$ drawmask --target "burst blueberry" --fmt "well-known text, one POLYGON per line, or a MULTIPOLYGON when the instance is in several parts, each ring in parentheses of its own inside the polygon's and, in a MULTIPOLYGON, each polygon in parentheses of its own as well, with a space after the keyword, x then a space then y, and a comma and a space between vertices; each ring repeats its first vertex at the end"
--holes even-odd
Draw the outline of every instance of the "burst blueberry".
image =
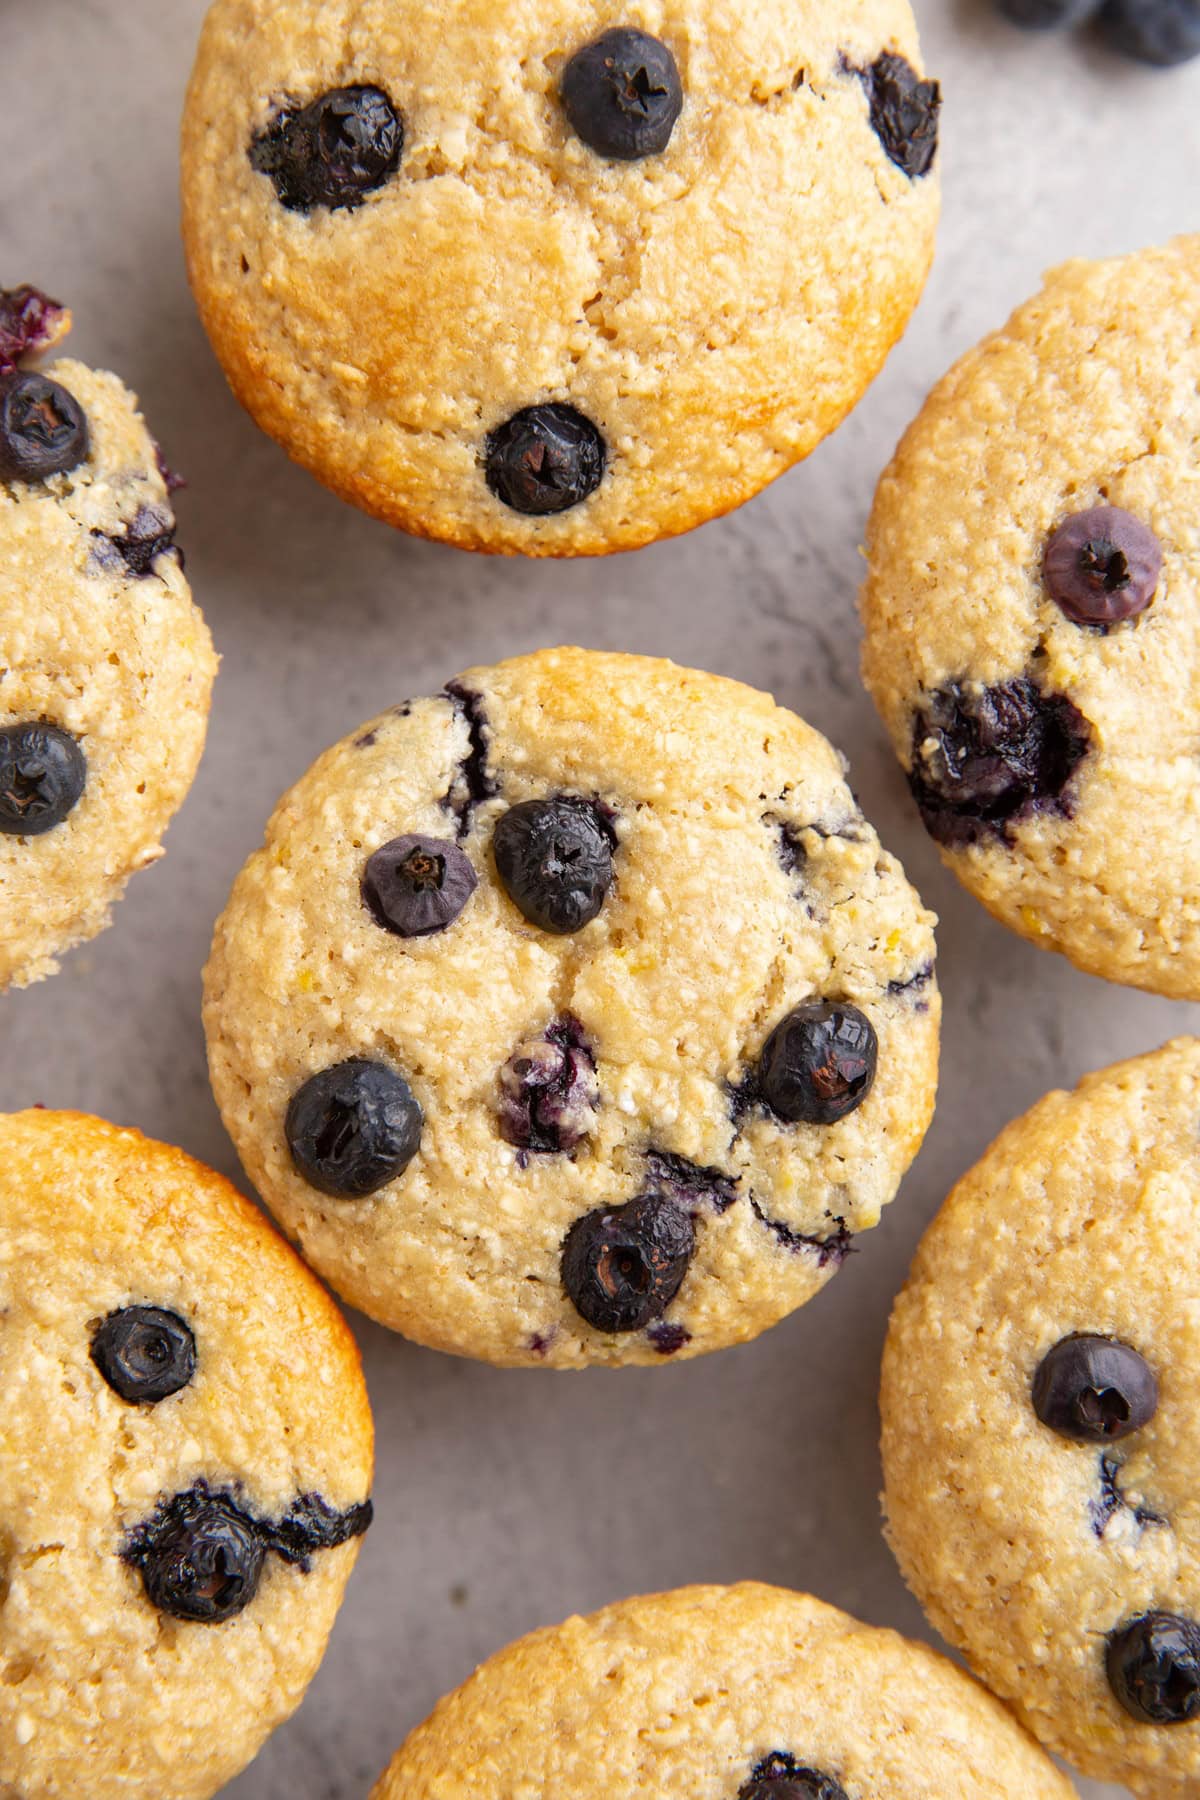
POLYGON ((775 1751, 763 1758, 739 1791, 737 1800, 847 1800, 846 1790, 834 1776, 800 1763, 788 1753, 775 1751))
POLYGON ((294 1166, 310 1185, 335 1198, 363 1199, 396 1178, 418 1152, 424 1121, 422 1110, 407 1082, 389 1065, 354 1057, 312 1076, 293 1096, 285 1118, 285 1134, 294 1166))
POLYGON ((362 881, 363 899, 379 926, 403 938, 426 936, 443 931, 457 919, 477 886, 477 877, 468 856, 453 842, 419 834, 407 834, 387 842, 368 859, 362 881))
POLYGON ((868 68, 856 71, 867 90, 871 125, 889 159, 914 181, 928 174, 936 157, 941 97, 939 83, 921 78, 904 57, 885 51, 868 68))
POLYGON ((638 160, 666 151, 682 109, 684 92, 675 58, 666 44, 638 29, 617 26, 576 52, 566 64, 561 81, 561 100, 568 120, 578 137, 601 157, 626 161, 638 160))
POLYGON ((594 1061, 578 1021, 568 1014, 550 1024, 541 1037, 523 1042, 500 1072, 500 1132, 506 1141, 520 1148, 542 1153, 572 1152, 591 1131, 600 1097, 594 1061))
POLYGON ((302 108, 285 109, 250 144, 251 166, 271 178, 280 202, 290 210, 306 213, 321 207, 333 210, 358 208, 370 193, 382 187, 399 167, 404 145, 404 125, 400 114, 385 91, 374 85, 356 85, 332 89, 302 108))
POLYGON ((39 721, 0 728, 0 834, 33 837, 49 832, 63 822, 81 798, 87 779, 87 761, 74 735, 48 722, 39 721))
POLYGON ((1040 1421, 1058 1434, 1078 1441, 1105 1442, 1122 1438, 1144 1427, 1153 1417, 1158 1405, 1158 1383, 1150 1364, 1131 1346, 1118 1340, 1090 1334, 1077 1334, 1063 1339, 1044 1356, 1034 1375, 1031 1392, 1034 1409, 1040 1421))
POLYGON ((544 800, 531 800, 512 806, 497 822, 493 836, 493 850, 498 874, 508 896, 531 923, 548 932, 563 935, 577 932, 599 914, 613 879, 613 833, 597 806, 581 798, 563 796, 544 800))
POLYGON ((583 1319, 599 1331, 617 1333, 640 1330, 659 1318, 679 1291, 696 1245, 692 1219, 671 1197, 649 1193, 618 1207, 596 1209, 574 1222, 563 1243, 560 1272, 566 1293, 583 1319))
POLYGON ((790 1123, 832 1124, 851 1113, 866 1099, 875 1078, 878 1044, 873 1026, 859 1008, 840 1002, 813 1002, 794 1009, 771 1031, 761 1054, 757 1085, 764 1101, 777 1116, 790 1123))
POLYGON ((95 1330, 91 1343, 91 1359, 110 1388, 128 1403, 155 1404, 178 1393, 191 1383, 196 1369, 196 1348, 194 1336, 188 1324, 174 1312, 154 1306, 136 1305, 110 1313, 95 1330))
POLYGON ((74 470, 88 456, 90 444, 87 420, 76 399, 60 384, 38 374, 16 371, 0 375, 0 480, 34 483, 74 470))
POLYGON ((533 406, 517 413, 488 436, 484 454, 486 481, 493 494, 511 509, 529 516, 557 515, 582 503, 601 485, 608 457, 603 437, 590 420, 573 407, 556 403, 533 406))
POLYGON ((258 1590, 268 1546, 260 1527, 226 1495, 210 1494, 202 1483, 171 1498, 148 1523, 135 1530, 122 1551, 123 1559, 140 1574, 148 1600, 161 1612, 185 1622, 219 1624, 234 1617, 250 1604, 258 1590))

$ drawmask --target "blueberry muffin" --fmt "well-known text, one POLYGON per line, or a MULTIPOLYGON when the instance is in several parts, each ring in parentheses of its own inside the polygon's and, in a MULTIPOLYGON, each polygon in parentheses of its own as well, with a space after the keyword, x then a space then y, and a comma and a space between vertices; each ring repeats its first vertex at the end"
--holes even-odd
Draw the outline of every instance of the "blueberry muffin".
POLYGON ((959 879, 1005 924, 1095 974, 1178 997, 1200 998, 1200 786, 1194 778, 1194 717, 1200 698, 1200 507, 1197 503, 1196 448, 1200 438, 1200 235, 1155 250, 1098 264, 1072 262, 935 388, 880 484, 868 533, 864 671, 928 829, 959 879))
POLYGON ((114 376, 62 359, 41 373, 27 359, 59 341, 71 323, 64 309, 29 287, 0 292, 0 987, 29 984, 54 971, 61 952, 101 931, 130 874, 160 858, 163 832, 188 791, 202 751, 216 662, 209 634, 191 597, 176 547, 167 473, 131 395, 114 376))
POLYGON ((797 718, 741 684, 643 658, 565 648, 467 672, 438 696, 397 706, 330 749, 281 802, 218 924, 206 980, 205 1016, 216 1099, 252 1181, 314 1266, 356 1307, 425 1344, 503 1364, 654 1363, 751 1338, 813 1295, 836 1272, 857 1233, 875 1224, 921 1141, 933 1106, 940 1004, 933 973, 933 922, 857 807, 835 751, 797 718))
POLYGON ((373 1791, 372 1800, 508 1800, 518 1795, 552 1794, 555 1800, 643 1800, 647 1794, 687 1795, 688 1800, 949 1800, 1070 1800, 1071 1787, 1000 1705, 946 1660, 890 1631, 871 1628, 812 1598, 749 1582, 732 1588, 697 1587, 616 1604, 599 1613, 534 1633, 491 1658, 411 1735, 373 1791))
POLYGON ((409 0, 215 0, 204 27, 182 137, 184 231, 192 284, 205 325, 236 394, 260 425, 335 492, 396 526, 474 550, 569 556, 628 549, 684 530, 740 504, 816 446, 857 401, 903 330, 929 270, 937 212, 937 84, 923 77, 909 0, 642 0, 630 7, 584 0, 441 0, 433 33, 428 8, 409 0))
POLYGON ((1200 1180, 1200 1040, 1184 1040, 1088 1077, 1073 1093, 1053 1092, 1006 1129, 956 1188, 927 1233, 894 1312, 884 1361, 882 1403, 888 1532, 904 1573, 934 1623, 1045 1744, 1099 1779, 1124 1783, 1142 1800, 1181 1800, 1200 1792, 1200 1363, 1200 1227, 1195 1206, 1200 1180))
POLYGON ((371 1511, 372 1427, 355 1344, 325 1292, 257 1211, 220 1177, 176 1150, 83 1115, 34 1111, 0 1117, 0 1619, 0 1794, 18 1800, 205 1800, 250 1761, 270 1731, 293 1711, 318 1665, 371 1511))

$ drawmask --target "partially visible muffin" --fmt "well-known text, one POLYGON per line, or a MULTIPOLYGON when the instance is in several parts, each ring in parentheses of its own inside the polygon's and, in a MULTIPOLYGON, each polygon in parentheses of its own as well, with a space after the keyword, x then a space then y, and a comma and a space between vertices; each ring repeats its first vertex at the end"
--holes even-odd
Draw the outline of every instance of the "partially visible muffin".
POLYGON ((724 1588, 698 1587, 627 1601, 533 1634, 497 1653, 413 1732, 373 1790, 372 1800, 513 1800, 553 1795, 553 1800, 643 1800, 655 1794, 712 1800, 1070 1800, 1070 1785, 999 1703, 943 1657, 890 1631, 871 1628, 816 1600, 757 1583, 724 1588))
POLYGON ((632 6, 589 0, 444 0, 435 10, 409 0, 215 0, 204 27, 183 128, 184 230, 190 276, 202 317, 235 392, 260 425, 332 490, 392 524, 469 549, 560 556, 624 550, 683 531, 741 503, 815 447, 855 404, 908 322, 930 266, 938 208, 936 83, 924 78, 909 0, 639 0, 632 6))
POLYGON ((163 832, 188 791, 202 753, 216 660, 208 630, 191 597, 175 541, 169 477, 132 397, 116 378, 61 359, 43 371, 28 367, 28 358, 64 335, 70 315, 30 288, 0 293, 0 988, 31 983, 53 972, 63 951, 103 930, 130 874, 160 857, 163 832))
POLYGON ((84 1115, 33 1110, 0 1118, 0 1793, 8 1800, 206 1800, 250 1761, 272 1729, 292 1713, 315 1674, 371 1514, 372 1425, 357 1349, 333 1302, 256 1209, 222 1178, 177 1150, 84 1115))
POLYGON ((929 831, 955 874, 998 918, 1037 945, 1061 952, 1088 972, 1175 997, 1200 999, 1200 813, 1196 721, 1200 700, 1200 514, 1196 475, 1200 419, 1200 234, 1101 263, 1072 262, 936 385, 879 484, 867 537, 868 576, 863 590, 864 672, 929 831))

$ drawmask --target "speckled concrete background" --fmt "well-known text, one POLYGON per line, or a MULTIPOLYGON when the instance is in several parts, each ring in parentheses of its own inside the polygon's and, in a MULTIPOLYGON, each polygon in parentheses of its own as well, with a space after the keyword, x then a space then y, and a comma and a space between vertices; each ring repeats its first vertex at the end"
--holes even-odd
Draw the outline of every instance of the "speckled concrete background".
POLYGON ((117 370, 140 392, 153 429, 192 484, 178 504, 190 575, 224 657, 207 758, 159 868, 137 879, 111 930, 50 982, 0 1003, 0 1105, 78 1105, 165 1138, 238 1175, 209 1094, 198 1014, 199 976, 215 915, 278 794, 327 743, 394 700, 435 689, 459 667, 560 640, 663 654, 768 687, 846 749, 865 808, 941 917, 941 965, 947 1004, 942 1102, 925 1150, 894 1207, 822 1298, 756 1345, 681 1367, 610 1374, 499 1373, 423 1352, 357 1319, 379 1426, 378 1515, 325 1665, 302 1711, 228 1793, 232 1800, 359 1800, 403 1734, 482 1657, 524 1630, 637 1590, 750 1576, 808 1588, 872 1621, 923 1631, 878 1532, 875 1384, 888 1307, 922 1227, 949 1186, 1003 1123, 1049 1086, 1200 1024, 1200 1009, 1121 992, 1007 936, 939 870, 856 675, 858 547, 876 475, 934 377, 1067 255, 1116 253, 1194 226, 1200 156, 1200 67, 1160 77, 1118 64, 1085 41, 1031 40, 993 21, 985 0, 918 0, 929 63, 945 84, 945 216, 937 267, 922 310, 877 387, 834 440, 745 511, 677 543, 611 562, 558 567, 482 561, 398 537, 329 498, 253 429, 227 394, 188 300, 177 233, 175 126, 205 0, 0 0, 0 282, 37 281, 75 308, 74 353, 117 370))

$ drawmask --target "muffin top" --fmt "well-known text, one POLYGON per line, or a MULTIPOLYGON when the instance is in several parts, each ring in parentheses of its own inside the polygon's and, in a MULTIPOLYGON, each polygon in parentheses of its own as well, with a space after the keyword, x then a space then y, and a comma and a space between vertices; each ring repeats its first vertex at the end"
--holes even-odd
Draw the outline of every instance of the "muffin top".
POLYGON ((1027 937, 1101 976, 1179 997, 1200 997, 1200 831, 1192 740, 1200 687, 1200 515, 1196 503, 1197 446, 1200 442, 1200 234, 1158 249, 1101 263, 1071 262, 935 388, 879 485, 867 538, 864 671, 929 830, 955 873, 995 915, 1027 937))
POLYGON ((799 719, 749 687, 651 659, 562 648, 467 672, 438 696, 401 705, 335 745, 282 800, 219 921, 206 980, 205 1016, 215 1094, 251 1179, 312 1262, 354 1305, 424 1343, 501 1363, 655 1362, 749 1339, 811 1296, 838 1268, 854 1235, 875 1224, 922 1139, 934 1101, 939 1011, 931 918, 856 806, 835 751, 799 719))
POLYGON ((924 79, 908 0, 746 0, 649 0, 626 10, 585 0, 537 0, 504 9, 484 0, 445 0, 432 37, 427 7, 383 0, 216 0, 204 29, 183 128, 185 233, 192 283, 207 327, 239 399, 290 453, 346 498, 406 529, 475 549, 557 555, 623 550, 682 531, 743 501, 814 447, 853 405, 902 331, 928 272, 936 220, 937 85, 924 79))
POLYGON ((1200 1179, 1200 1041, 1189 1038, 1087 1077, 1073 1093, 1053 1092, 1009 1126, 956 1188, 927 1232, 894 1311, 884 1362, 882 1404, 888 1532, 904 1573, 936 1625, 1045 1743, 1100 1780, 1126 1783, 1142 1800, 1182 1800, 1200 1785, 1200 1514, 1196 1497, 1200 1440, 1200 1235, 1194 1199, 1200 1179))
POLYGON ((35 1111, 0 1117, 0 1392, 0 1792, 44 1800, 85 1790, 97 1800, 205 1800, 249 1761, 271 1729, 294 1710, 317 1666, 371 1510, 372 1428, 356 1348, 333 1303, 254 1207, 220 1177, 178 1151, 84 1115, 35 1111))

